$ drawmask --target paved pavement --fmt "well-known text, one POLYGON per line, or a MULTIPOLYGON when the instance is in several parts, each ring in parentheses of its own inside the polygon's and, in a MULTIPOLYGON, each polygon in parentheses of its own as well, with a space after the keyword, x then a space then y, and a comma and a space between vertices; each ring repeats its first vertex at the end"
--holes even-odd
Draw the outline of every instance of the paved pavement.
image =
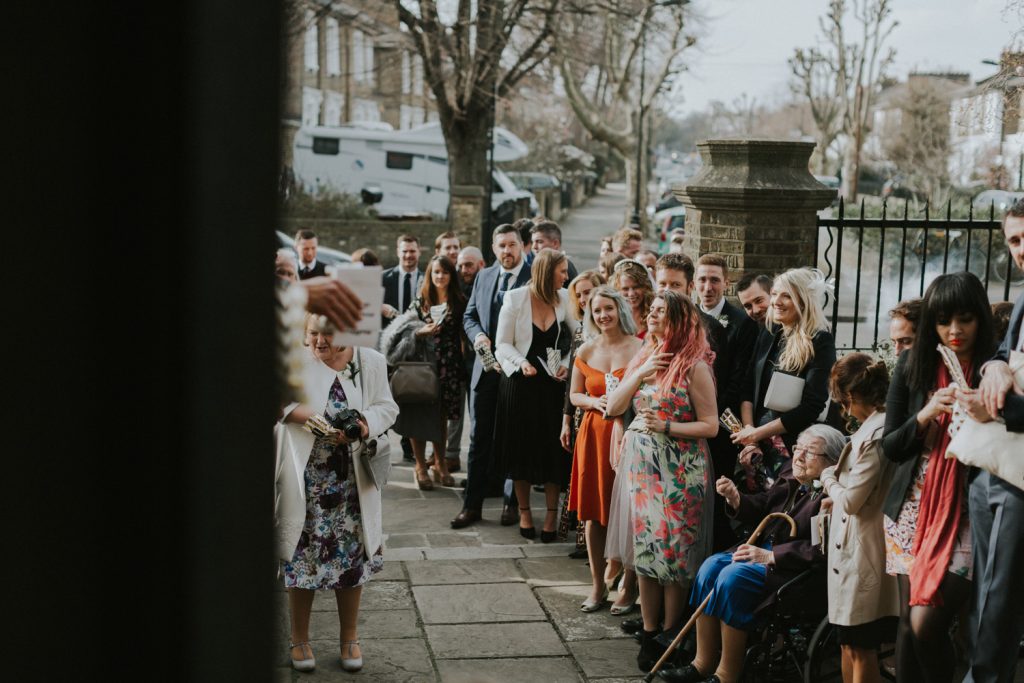
POLYGON ((562 246, 579 270, 596 268, 601 238, 612 234, 623 225, 626 214, 627 192, 624 183, 611 183, 603 188, 599 188, 597 193, 559 222, 563 235, 562 246))

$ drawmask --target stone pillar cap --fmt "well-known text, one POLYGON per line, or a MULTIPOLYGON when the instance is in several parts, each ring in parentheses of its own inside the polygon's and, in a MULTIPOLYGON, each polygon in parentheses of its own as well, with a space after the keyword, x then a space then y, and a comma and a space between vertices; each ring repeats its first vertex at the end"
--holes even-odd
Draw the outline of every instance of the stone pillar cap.
POLYGON ((450 194, 454 196, 483 197, 485 193, 484 191, 484 187, 480 185, 455 185, 450 188, 450 194))
POLYGON ((829 205, 837 193, 817 181, 810 172, 808 163, 816 143, 798 141, 755 138, 728 138, 709 140, 697 144, 703 163, 701 171, 688 182, 672 184, 673 194, 687 207, 699 209, 755 210, 764 211, 818 210, 829 205))

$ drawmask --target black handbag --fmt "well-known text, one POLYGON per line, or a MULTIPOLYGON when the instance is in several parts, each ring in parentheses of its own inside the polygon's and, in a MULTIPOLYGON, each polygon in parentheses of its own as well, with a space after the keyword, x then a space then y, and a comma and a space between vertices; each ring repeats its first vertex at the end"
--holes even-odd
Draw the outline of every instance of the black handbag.
POLYGON ((392 365, 393 369, 390 375, 390 384, 393 398, 398 403, 426 403, 438 400, 440 386, 437 371, 433 363, 422 361, 403 361, 392 365))

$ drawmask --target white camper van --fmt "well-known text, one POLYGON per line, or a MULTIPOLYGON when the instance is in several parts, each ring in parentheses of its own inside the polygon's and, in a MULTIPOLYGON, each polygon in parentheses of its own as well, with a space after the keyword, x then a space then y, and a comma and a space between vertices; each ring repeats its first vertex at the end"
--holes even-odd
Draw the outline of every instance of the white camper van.
MULTIPOLYGON (((440 125, 434 122, 410 130, 395 131, 386 123, 355 123, 337 127, 303 127, 297 131, 294 142, 294 173, 305 189, 311 193, 323 187, 369 199, 379 194, 380 200, 375 207, 380 215, 390 216, 431 214, 445 217, 449 202, 447 153, 440 125)), ((529 196, 532 211, 537 212, 536 198, 530 192, 521 190, 499 169, 495 169, 493 181, 492 210, 508 200, 529 196)), ((494 161, 499 162, 521 158, 529 150, 517 136, 498 126, 494 132, 494 161)))

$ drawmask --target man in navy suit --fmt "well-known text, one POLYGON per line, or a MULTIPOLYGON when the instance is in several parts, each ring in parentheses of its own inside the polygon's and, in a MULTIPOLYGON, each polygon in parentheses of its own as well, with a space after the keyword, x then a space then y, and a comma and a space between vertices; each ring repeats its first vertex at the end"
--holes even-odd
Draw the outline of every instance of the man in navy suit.
MULTIPOLYGON (((493 351, 499 313, 506 291, 525 285, 530 279, 530 267, 523 257, 523 243, 518 230, 510 224, 503 224, 494 229, 492 247, 497 260, 493 265, 480 271, 476 277, 464 317, 464 328, 475 348, 485 346, 493 351)), ((468 475, 463 508, 451 522, 451 528, 462 528, 480 520, 483 503, 492 474, 494 419, 498 395, 499 375, 497 371, 484 370, 478 357, 474 362, 470 385, 470 411, 472 427, 468 457, 468 475)), ((502 518, 514 515, 508 502, 502 518)))
MULTIPOLYGON (((969 504, 974 570, 973 586, 975 593, 970 625, 971 646, 970 667, 964 683, 1009 683, 1014 680, 1018 657, 1018 647, 1024 632, 1024 522, 1024 491, 985 470, 976 470, 970 483, 969 504)), ((1008 363, 1011 351, 1024 351, 1024 294, 1015 303, 1006 336, 993 359, 982 367, 983 378, 978 391, 958 391, 957 397, 972 416, 981 421, 997 416, 1004 418, 1007 431, 1024 432, 1024 396, 1017 392, 1008 363)), ((1017 200, 1004 217, 1003 230, 1007 245, 1017 267, 1024 270, 1024 200, 1017 200)))
MULTIPOLYGON (((740 390, 751 359, 758 334, 758 326, 742 309, 729 303, 725 296, 729 283, 729 271, 725 258, 717 254, 705 254, 697 260, 695 278, 700 310, 715 320, 726 332, 725 348, 719 350, 715 360, 717 387, 717 407, 720 415, 727 407, 738 417, 740 413, 740 390)), ((718 435, 709 441, 715 476, 733 477, 737 458, 737 447, 730 441, 728 431, 720 429, 718 435)), ((717 552, 732 546, 736 541, 729 518, 726 514, 724 499, 716 493, 713 548, 717 552)))
POLYGON ((384 289, 384 311, 385 325, 397 316, 406 311, 411 303, 418 295, 424 275, 418 267, 421 251, 419 240, 415 235, 404 234, 399 236, 396 243, 399 262, 398 266, 382 271, 382 285, 384 289))
POLYGON ((312 230, 304 229, 298 231, 295 237, 295 250, 299 258, 298 269, 298 275, 300 280, 326 275, 326 268, 324 263, 317 260, 316 255, 318 240, 316 235, 312 230))

